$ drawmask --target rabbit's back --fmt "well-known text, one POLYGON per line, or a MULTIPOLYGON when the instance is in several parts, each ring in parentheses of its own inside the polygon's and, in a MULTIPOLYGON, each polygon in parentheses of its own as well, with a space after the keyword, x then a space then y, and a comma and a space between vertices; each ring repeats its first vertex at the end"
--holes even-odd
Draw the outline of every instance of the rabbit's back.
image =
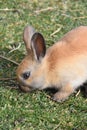
POLYGON ((55 66, 55 63, 60 63, 58 62, 62 61, 75 58, 76 59, 78 58, 76 57, 85 56, 87 55, 87 28, 86 26, 82 26, 80 27, 79 27, 75 29, 74 29, 66 34, 63 38, 56 43, 48 49, 47 54, 47 56, 45 57, 49 58, 47 60, 50 64, 52 61, 55 66))

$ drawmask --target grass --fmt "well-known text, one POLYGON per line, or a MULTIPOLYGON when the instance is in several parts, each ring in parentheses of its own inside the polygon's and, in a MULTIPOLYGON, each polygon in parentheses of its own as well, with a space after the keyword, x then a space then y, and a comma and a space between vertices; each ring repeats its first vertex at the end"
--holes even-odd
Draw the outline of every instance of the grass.
MULTIPOLYGON (((76 97, 74 94, 66 101, 63 103, 58 103, 54 102, 48 98, 48 94, 44 90, 43 92, 37 91, 29 94, 29 93, 26 94, 21 92, 17 89, 14 89, 18 86, 16 81, 11 79, 9 80, 1 80, 3 78, 9 78, 9 77, 13 78, 16 76, 15 73, 17 66, 14 64, 8 61, 1 58, 0 57, 0 130, 87 130, 87 99, 83 97, 81 93, 76 97)), ((34 27, 43 34, 46 40, 47 46, 48 47, 50 46, 60 38, 67 32, 73 28, 74 28, 81 25, 87 25, 87 1, 85 0, 77 0, 79 1, 71 0, 65 0, 67 1, 61 0, 49 0, 51 1, 46 0, 40 1, 42 0, 34 0, 30 1, 28 0, 0 0, 0 54, 9 58, 19 63, 23 58, 26 52, 24 46, 22 38, 23 31, 24 27, 28 24, 32 25, 34 27), (17 50, 10 52, 12 50, 16 47, 18 47, 19 43, 21 43, 21 47, 17 50), (60 31, 56 32, 57 29, 60 28, 60 31), (51 6, 51 9, 47 8, 51 6)))

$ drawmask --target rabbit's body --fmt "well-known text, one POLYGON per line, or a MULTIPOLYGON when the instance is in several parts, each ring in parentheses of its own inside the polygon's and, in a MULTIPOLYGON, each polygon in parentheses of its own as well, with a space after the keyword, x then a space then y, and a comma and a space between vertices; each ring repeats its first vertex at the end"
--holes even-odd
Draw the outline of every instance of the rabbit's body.
MULTIPOLYGON (((68 33, 59 41, 49 48, 44 56, 40 56, 42 55, 42 53, 40 54, 37 50, 37 48, 33 48, 34 46, 33 44, 32 46, 33 52, 27 47, 28 52, 28 56, 24 59, 18 68, 17 72, 19 81, 21 81, 24 86, 21 87, 25 92, 27 87, 30 92, 31 88, 33 89, 44 89, 50 87, 54 87, 60 90, 54 95, 54 100, 59 101, 64 101, 70 94, 74 92, 74 90, 83 84, 87 79, 87 28, 86 26, 82 26, 73 30, 68 33), (31 71, 31 74, 29 78, 25 80, 21 75, 26 72, 29 72, 27 71, 31 71), (37 60, 38 56, 37 58, 38 55, 40 58, 41 59, 37 60)), ((39 51, 42 51, 41 44, 41 39, 37 40, 35 37, 36 42, 38 45, 39 51), (39 45, 37 42, 38 40, 40 43, 39 45)), ((26 33, 26 28, 25 31, 26 33)))

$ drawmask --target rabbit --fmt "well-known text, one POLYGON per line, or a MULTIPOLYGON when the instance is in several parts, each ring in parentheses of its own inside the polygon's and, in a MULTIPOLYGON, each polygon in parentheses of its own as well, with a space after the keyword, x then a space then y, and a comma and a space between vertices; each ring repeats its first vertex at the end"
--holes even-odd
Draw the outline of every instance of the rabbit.
POLYGON ((25 45, 27 53, 27 54, 23 60, 20 64, 17 69, 17 78, 20 84, 20 89, 21 89, 25 92, 30 92, 33 90, 37 90, 35 89, 42 90, 48 88, 56 88, 58 91, 54 94, 52 98, 54 101, 61 102, 65 101, 71 94, 75 92, 75 90, 85 83, 87 79, 87 26, 80 26, 73 29, 67 33, 57 42, 47 49, 46 48, 46 43, 44 37, 40 33, 35 31, 35 29, 31 26, 29 26, 27 25, 24 30, 23 34, 23 38, 25 45))

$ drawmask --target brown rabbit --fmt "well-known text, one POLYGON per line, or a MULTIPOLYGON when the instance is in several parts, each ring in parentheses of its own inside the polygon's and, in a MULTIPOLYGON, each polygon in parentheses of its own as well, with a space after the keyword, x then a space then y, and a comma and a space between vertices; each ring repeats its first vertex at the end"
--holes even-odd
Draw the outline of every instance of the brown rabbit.
POLYGON ((34 30, 31 26, 27 26, 24 30, 24 36, 23 36, 27 52, 27 55, 23 60, 19 66, 17 70, 17 77, 19 81, 21 86, 20 87, 23 91, 27 92, 37 89, 42 90, 49 87, 50 88, 54 87, 59 90, 55 93, 53 99, 59 102, 62 101, 63 101, 69 97, 73 92, 87 80, 87 26, 81 26, 74 29, 67 33, 65 36, 52 46, 46 51, 46 47, 44 38, 43 37, 40 33, 34 31, 34 30))

